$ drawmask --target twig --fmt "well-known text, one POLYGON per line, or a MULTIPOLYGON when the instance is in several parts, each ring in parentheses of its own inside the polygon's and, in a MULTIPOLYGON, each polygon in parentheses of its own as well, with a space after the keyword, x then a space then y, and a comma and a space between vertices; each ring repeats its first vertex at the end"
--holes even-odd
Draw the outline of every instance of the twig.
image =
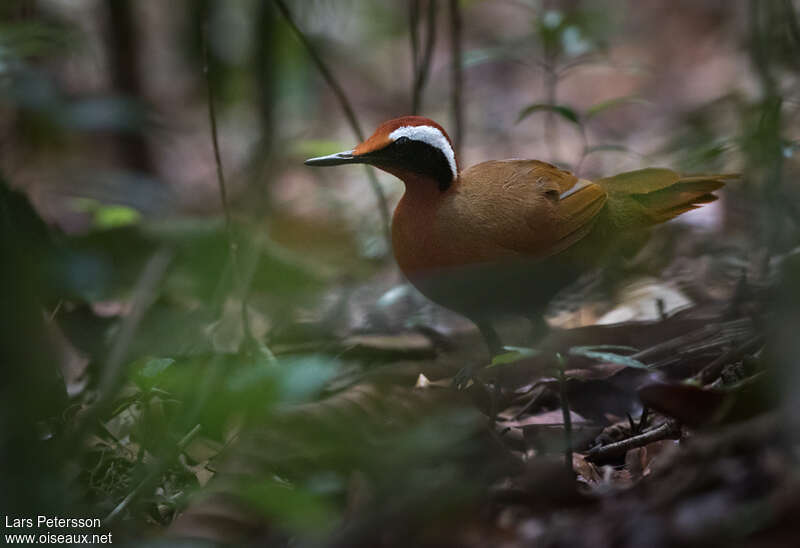
MULTIPOLYGON (((273 0, 275 4, 291 29, 306 50, 322 76, 335 95, 341 107, 348 122, 359 141, 363 141, 365 138, 353 109, 343 89, 312 44, 295 22, 284 0, 273 0)), ((377 202, 383 225, 384 236, 388 247, 391 248, 390 218, 388 203, 372 167, 365 166, 369 181, 377 202)))
POLYGON ((462 98, 463 81, 462 58, 462 24, 459 0, 449 0, 450 29, 451 45, 451 94, 452 122, 455 154, 456 158, 460 157, 463 139, 464 116, 462 98))
POLYGON ((571 412, 567 392, 567 387, 565 371, 566 371, 566 360, 560 353, 555 356, 558 362, 558 373, 560 392, 562 416, 564 426, 565 446, 564 454, 565 462, 565 466, 569 473, 573 473, 572 426, 571 419, 571 412))
POLYGON ((764 337, 760 333, 749 338, 743 343, 728 350, 703 368, 695 377, 704 385, 714 381, 721 373, 724 367, 729 364, 740 360, 743 356, 756 350, 764 343, 764 337))
MULTIPOLYGON (((783 0, 783 10, 785 15, 784 19, 787 24, 788 33, 792 38, 796 45, 800 45, 800 24, 798 24, 798 19, 792 0, 783 0)), ((795 56, 795 64, 797 64, 800 60, 795 56)))
POLYGON ((203 27, 202 45, 203 53, 203 71, 207 87, 207 93, 208 113, 220 198, 224 213, 226 233, 228 244, 230 262, 236 290, 241 292, 241 319, 245 340, 249 341, 253 339, 248 316, 248 289, 244 286, 238 259, 238 246, 236 242, 228 198, 218 138, 216 112, 210 68, 208 49, 208 27, 207 22, 203 27))
POLYGON ((426 22, 426 38, 424 50, 422 54, 422 59, 417 63, 415 60, 416 69, 412 91, 412 114, 416 114, 421 110, 422 102, 422 94, 430 69, 432 54, 436 39, 436 0, 428 0, 426 22))
POLYGON ((107 515, 103 521, 104 527, 114 522, 129 505, 134 500, 156 479, 161 475, 172 460, 183 451, 190 442, 200 431, 201 425, 197 424, 177 443, 175 451, 155 464, 150 471, 140 483, 107 515))
POLYGON ((178 442, 177 447, 179 452, 184 450, 186 447, 199 432, 201 428, 201 424, 197 424, 178 442))
POLYGON ((655 356, 676 351, 676 350, 689 344, 708 339, 721 331, 723 326, 717 323, 712 323, 690 332, 656 344, 632 355, 631 358, 641 361, 646 361, 655 356))
POLYGON ((47 315, 47 323, 52 323, 55 319, 63 304, 63 300, 59 299, 57 303, 52 312, 47 315))
MULTIPOLYGON (((553 106, 557 105, 557 92, 559 77, 557 71, 556 61, 557 53, 550 47, 545 47, 545 59, 544 82, 547 104, 553 106)), ((556 123, 555 112, 551 110, 545 113, 545 135, 550 153, 551 160, 555 161, 555 157, 559 148, 559 135, 556 123)))
POLYGON ((585 459, 592 462, 598 462, 623 456, 631 449, 645 446, 652 442, 659 441, 666 439, 679 439, 681 435, 681 429, 679 423, 669 418, 666 422, 653 429, 638 435, 632 436, 626 439, 591 449, 585 459))
POLYGON ((147 262, 135 288, 133 304, 130 314, 124 318, 120 331, 110 351, 107 366, 99 383, 98 390, 100 394, 100 399, 110 398, 114 388, 117 384, 121 376, 123 363, 136 330, 145 312, 149 308, 156 296, 156 287, 163 277, 172 256, 171 250, 160 249, 147 262))
POLYGON ((203 27, 202 45, 203 61, 203 73, 206 81, 207 93, 208 113, 211 130, 211 135, 220 197, 223 208, 226 227, 228 233, 231 250, 235 250, 235 245, 232 238, 232 229, 230 209, 227 194, 226 185, 219 146, 216 113, 212 83, 210 75, 210 67, 208 49, 208 26, 207 22, 203 27))
POLYGON ((713 351, 722 346, 726 346, 752 334, 751 319, 739 319, 726 322, 709 324, 701 328, 657 344, 634 354, 630 357, 645 362, 654 369, 662 368, 681 360, 686 356, 713 351), (656 360, 660 356, 667 357, 656 360))
POLYGON ((765 246, 770 252, 765 257, 773 256, 779 240, 782 219, 779 215, 783 208, 780 189, 782 185, 784 157, 782 152, 781 135, 783 120, 781 116, 781 107, 783 100, 777 78, 771 69, 777 52, 774 44, 772 30, 776 16, 783 20, 794 19, 793 13, 779 11, 781 4, 774 2, 761 2, 750 0, 748 18, 751 61, 761 87, 760 119, 757 129, 758 141, 754 158, 751 152, 752 169, 757 171, 763 168, 763 196, 766 206, 762 211, 764 230, 765 246))
POLYGON ((420 0, 409 0, 409 35, 411 51, 412 71, 412 77, 416 76, 419 59, 419 34, 418 30, 419 16, 419 8, 420 0))
POLYGON ((135 333, 145 313, 156 297, 156 289, 165 274, 172 257, 172 252, 166 249, 160 249, 150 257, 140 276, 133 293, 133 301, 131 311, 122 321, 120 329, 110 350, 106 366, 98 383, 98 398, 83 416, 81 423, 76 429, 73 438, 76 443, 80 443, 89 428, 102 413, 112 400, 123 379, 123 366, 131 343, 135 333))

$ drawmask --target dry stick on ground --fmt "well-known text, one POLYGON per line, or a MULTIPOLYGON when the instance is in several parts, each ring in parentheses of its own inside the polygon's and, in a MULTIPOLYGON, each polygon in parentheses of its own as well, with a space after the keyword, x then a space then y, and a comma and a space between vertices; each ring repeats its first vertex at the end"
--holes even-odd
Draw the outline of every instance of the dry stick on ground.
MULTIPOLYGON (((414 81, 412 91, 412 114, 416 114, 420 111, 422 104, 422 93, 427 80, 430 69, 432 54, 436 39, 436 0, 428 0, 426 20, 426 37, 425 46, 421 58, 418 63, 415 58, 414 63, 416 70, 414 76, 414 81)), ((412 25, 416 25, 416 21, 411 21, 412 25)))
MULTIPOLYGON (((348 122, 359 141, 363 141, 365 138, 353 109, 343 89, 312 44, 295 22, 284 0, 273 0, 275 4, 291 29, 306 50, 322 76, 329 86, 338 100, 348 122)), ((390 216, 388 202, 372 167, 365 166, 369 181, 377 201, 383 225, 383 230, 387 246, 391 249, 390 216)))
POLYGON ((720 333, 723 332, 736 330, 737 333, 751 324, 750 319, 738 319, 727 322, 715 323, 711 323, 701 328, 665 341, 656 344, 632 355, 630 357, 637 360, 646 362, 651 360, 655 356, 674 352, 689 345, 698 343, 710 339, 720 333))
POLYGON ((749 338, 742 343, 730 349, 704 367, 695 377, 704 385, 710 383, 717 379, 726 365, 740 360, 746 355, 755 351, 763 345, 764 341, 764 335, 758 334, 749 338))
POLYGON ((451 52, 451 96, 452 124, 454 140, 455 157, 459 159, 463 141, 463 127, 464 123, 463 116, 462 91, 463 85, 462 54, 462 46, 461 42, 462 24, 459 0, 449 0, 451 52))
POLYGON ((154 485, 155 481, 159 478, 173 461, 188 445, 196 436, 201 429, 201 425, 197 424, 179 441, 174 450, 167 456, 155 463, 142 481, 131 491, 124 498, 103 520, 103 525, 108 526, 118 519, 121 514, 130 504, 134 500, 146 489, 154 485))
POLYGON ((238 247, 235 237, 227 194, 226 185, 219 146, 216 114, 208 51, 208 27, 207 22, 203 27, 202 45, 203 53, 203 71, 207 87, 207 94, 208 112, 215 164, 221 203, 224 211, 225 225, 229 251, 229 257, 236 290, 242 292, 241 299, 241 318, 245 339, 248 341, 253 339, 248 316, 247 288, 244 287, 238 260, 238 247))
POLYGON ((681 429, 679 423, 673 419, 669 419, 659 426, 641 434, 630 437, 620 441, 601 446, 596 447, 590 450, 585 459, 594 462, 624 456, 628 450, 635 448, 642 447, 656 441, 660 441, 666 439, 678 439, 681 435, 681 429))

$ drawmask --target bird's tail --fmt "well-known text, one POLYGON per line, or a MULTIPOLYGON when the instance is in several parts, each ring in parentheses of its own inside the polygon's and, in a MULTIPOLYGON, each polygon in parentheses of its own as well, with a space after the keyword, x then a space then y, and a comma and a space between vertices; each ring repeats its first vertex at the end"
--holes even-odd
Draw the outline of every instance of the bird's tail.
POLYGON ((726 180, 736 178, 734 174, 705 175, 684 177, 669 169, 649 168, 625 173, 595 181, 607 191, 609 212, 617 226, 623 228, 648 226, 664 222, 693 209, 717 199, 713 192, 724 186, 726 180))

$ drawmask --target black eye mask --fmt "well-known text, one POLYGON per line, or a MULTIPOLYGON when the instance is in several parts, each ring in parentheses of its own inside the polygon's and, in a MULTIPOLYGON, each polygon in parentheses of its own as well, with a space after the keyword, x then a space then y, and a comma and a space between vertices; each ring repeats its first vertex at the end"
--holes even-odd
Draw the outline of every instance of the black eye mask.
POLYGON ((454 178, 448 160, 440 149, 421 141, 413 140, 406 137, 401 137, 382 149, 363 154, 360 158, 367 163, 382 167, 393 168, 402 168, 417 174, 430 177, 436 180, 441 191, 447 190, 451 185, 454 178))

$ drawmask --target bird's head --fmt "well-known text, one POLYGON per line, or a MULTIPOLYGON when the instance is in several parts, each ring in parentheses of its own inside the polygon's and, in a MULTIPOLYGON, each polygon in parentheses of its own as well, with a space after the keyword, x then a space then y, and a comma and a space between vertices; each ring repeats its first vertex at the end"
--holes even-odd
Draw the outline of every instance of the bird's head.
POLYGON ((393 174, 408 184, 411 180, 435 183, 441 191, 445 191, 454 183, 458 176, 458 169, 453 147, 449 137, 443 128, 435 122, 427 118, 416 116, 406 116, 387 121, 380 125, 370 137, 351 150, 306 160, 305 164, 311 166, 326 166, 359 163, 368 164, 393 174))

